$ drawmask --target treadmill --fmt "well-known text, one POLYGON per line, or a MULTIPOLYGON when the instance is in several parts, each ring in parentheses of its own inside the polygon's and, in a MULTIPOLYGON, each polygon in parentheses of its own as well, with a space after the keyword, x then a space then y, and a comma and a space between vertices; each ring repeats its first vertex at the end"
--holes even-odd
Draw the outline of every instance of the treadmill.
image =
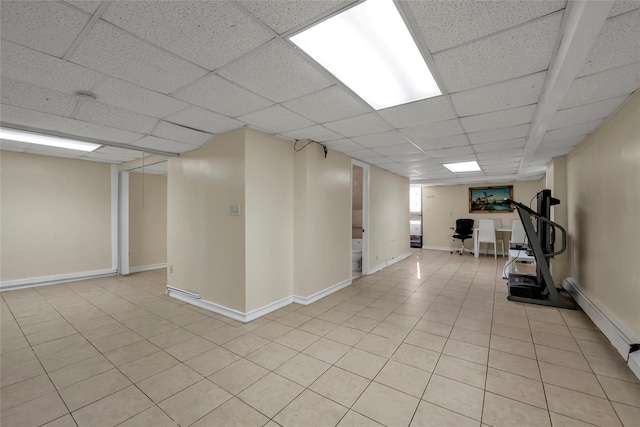
POLYGON ((566 250, 566 231, 563 227, 549 219, 551 206, 561 203, 558 199, 551 197, 551 191, 546 189, 538 193, 538 213, 526 205, 510 199, 503 199, 516 208, 523 225, 528 241, 528 254, 534 256, 536 264, 536 275, 510 273, 508 279, 508 300, 569 309, 577 309, 576 305, 568 294, 559 294, 564 290, 556 287, 549 268, 549 263, 551 258, 562 253, 566 250), (556 229, 560 231, 562 247, 555 252, 554 248, 556 229), (537 228, 534 224, 532 217, 537 222, 537 228))

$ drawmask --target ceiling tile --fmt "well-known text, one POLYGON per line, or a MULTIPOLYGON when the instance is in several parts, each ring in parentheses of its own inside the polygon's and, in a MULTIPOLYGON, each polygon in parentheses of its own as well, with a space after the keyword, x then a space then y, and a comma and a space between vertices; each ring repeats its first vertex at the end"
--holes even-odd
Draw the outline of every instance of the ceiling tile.
POLYGON ((469 116, 528 105, 536 103, 541 92, 544 83, 546 72, 542 72, 487 86, 453 94, 452 99, 455 108, 460 116, 469 116))
POLYGON ((260 25, 232 2, 214 1, 123 1, 112 3, 101 18, 148 41, 209 70, 213 70, 241 56, 273 38, 273 34, 260 25))
POLYGON ((129 149, 117 147, 109 146, 103 146, 92 152, 93 153, 100 153, 106 155, 116 156, 121 158, 125 158, 129 160, 137 159, 142 157, 142 153, 135 149, 129 149))
POLYGON ((478 162, 481 166, 486 165, 486 166, 497 165, 512 163, 519 163, 521 160, 521 156, 516 156, 518 157, 496 158, 498 159, 492 158, 480 160, 478 162))
POLYGON ((625 95, 618 97, 583 105, 576 107, 559 110, 555 115, 547 130, 552 130, 607 117, 621 104, 629 97, 625 95))
POLYGON ((59 2, 47 1, 3 1, 0 25, 0 32, 2 39, 11 41, 57 57, 62 57, 73 43, 89 20, 91 16, 76 9, 59 2))
POLYGON ((420 148, 426 151, 440 149, 445 148, 449 148, 469 145, 468 139, 466 135, 455 135, 455 136, 433 139, 422 141, 415 142, 420 148))
POLYGON ((464 117, 460 119, 464 129, 468 132, 478 132, 523 124, 531 122, 536 106, 535 104, 495 112, 464 117))
POLYGON ((479 160, 497 159, 502 158, 509 158, 518 156, 522 156, 524 151, 523 149, 510 149, 508 150, 502 150, 495 152, 478 153, 477 156, 479 160))
POLYGON ((245 115, 238 118, 252 127, 259 129, 271 134, 275 134, 285 132, 291 130, 303 128, 313 125, 313 122, 301 116, 294 113, 279 105, 276 105, 245 115))
POLYGON ((2 100, 2 104, 6 104, 22 108, 65 117, 69 117, 73 112, 77 102, 77 97, 64 93, 40 87, 27 83, 20 82, 6 77, 2 77, 1 82, 2 91, 0 95, 2 100))
POLYGON ((609 17, 616 16, 630 11, 635 9, 640 8, 640 2, 637 0, 616 0, 611 10, 610 9, 609 17))
POLYGON ((40 52, 6 41, 2 41, 2 48, 0 52, 0 59, 2 63, 1 74, 5 77, 9 77, 14 79, 50 89, 73 94, 77 91, 88 91, 104 76, 99 73, 40 52))
POLYGON ((420 125, 399 130, 413 141, 425 141, 431 139, 435 139, 450 136, 463 134, 464 132, 458 119, 439 122, 420 125))
POLYGON ((346 89, 336 85, 283 103, 284 106, 318 123, 324 123, 363 114, 373 109, 346 89))
POLYGON ((167 94, 203 76, 208 72, 204 69, 188 62, 147 43, 103 21, 99 21, 93 28, 71 56, 70 61, 162 93, 167 94))
POLYGON ((551 141, 544 141, 538 146, 538 150, 549 150, 549 146, 553 149, 559 147, 573 147, 579 144, 585 140, 585 135, 574 137, 557 140, 551 141))
POLYGON ((325 124, 326 127, 346 137, 354 137, 392 130, 392 128, 377 115, 374 113, 369 113, 359 116, 331 122, 325 124))
POLYGON ((472 144, 479 144, 483 143, 507 140, 513 139, 521 137, 527 137, 529 129, 529 124, 524 124, 515 126, 502 128, 480 132, 470 133, 468 135, 472 144))
POLYGON ((556 42, 562 18, 562 12, 554 14, 521 26, 475 42, 434 54, 433 58, 449 92, 458 92, 469 89, 495 83, 545 70, 549 67, 550 61, 556 47, 556 42))
POLYGON ((136 156, 124 156, 112 154, 104 153, 100 152, 96 150, 80 157, 83 159, 89 159, 102 161, 106 162, 119 163, 128 161, 132 160, 136 158, 136 156))
POLYGON ((410 172, 409 168, 397 163, 393 163, 389 164, 385 164, 380 166, 380 168, 399 175, 402 176, 408 176, 410 172))
POLYGON ((396 128, 405 128, 415 126, 426 123, 438 122, 456 118, 456 114, 451 105, 451 102, 448 96, 439 96, 402 105, 381 110, 377 112, 388 122, 396 128))
POLYGON ((75 159, 79 158, 87 152, 82 151, 66 149, 55 147, 44 146, 44 145, 31 144, 29 148, 25 151, 26 153, 42 155, 58 157, 71 158, 75 159))
POLYGON ((365 148, 350 139, 341 139, 333 141, 326 142, 327 146, 332 149, 341 152, 345 152, 361 150, 365 148))
POLYGON ((378 153, 370 149, 360 149, 362 150, 350 151, 345 154, 356 159, 362 160, 366 162, 366 159, 371 158, 376 158, 380 157, 380 153, 378 153))
POLYGON ((440 157, 437 159, 440 164, 452 163, 461 162, 476 161, 479 159, 475 153, 470 154, 461 155, 459 154, 453 154, 449 156, 444 157, 440 157))
POLYGON ((113 78, 104 78, 92 91, 97 97, 100 102, 155 117, 162 118, 187 108, 189 104, 171 97, 142 87, 137 85, 113 78))
POLYGON ((27 150, 31 144, 29 144, 21 142, 2 140, 0 140, 0 150, 6 151, 23 152, 27 150))
POLYGON ((437 1, 409 0, 407 2, 414 14, 419 28, 432 53, 473 40, 526 22, 565 8, 566 1, 538 1, 516 2, 494 1, 437 1))
POLYGON ((67 134, 76 136, 79 138, 90 138, 103 141, 122 143, 129 143, 135 141, 144 135, 141 134, 119 129, 112 128, 98 124, 86 122, 78 120, 70 119, 62 126, 58 130, 67 134))
POLYGON ((218 113, 232 117, 235 117, 257 111, 273 104, 273 103, 217 75, 212 74, 193 84, 173 94, 177 98, 218 113))
POLYGON ((505 140, 501 141, 476 144, 473 145, 473 149, 476 153, 485 152, 501 151, 504 150, 522 148, 525 146, 526 138, 517 138, 515 139, 505 140))
POLYGON ((95 123, 114 128, 121 129, 144 134, 149 133, 158 122, 158 118, 154 118, 130 111, 104 104, 91 99, 80 99, 77 106, 74 117, 79 120, 95 123))
POLYGON ((169 140, 148 135, 130 144, 133 147, 141 147, 159 150, 174 153, 180 153, 192 150, 196 148, 195 146, 176 141, 169 140))
POLYGON ((391 159, 385 156, 379 156, 381 157, 373 158, 369 158, 367 159, 367 163, 378 166, 390 164, 395 162, 391 159))
POLYGON ((308 127, 299 129, 282 133, 281 135, 283 138, 292 140, 299 139, 297 140, 307 139, 319 142, 334 141, 343 137, 330 130, 321 125, 315 125, 308 127))
POLYGON ((69 120, 67 117, 62 117, 55 115, 44 113, 8 105, 2 105, 0 119, 3 126, 12 125, 19 127, 39 129, 42 130, 55 130, 62 126, 65 122, 69 120))
POLYGON ((394 146, 400 144, 407 143, 408 141, 404 135, 397 131, 390 131, 376 134, 354 137, 353 140, 362 145, 368 148, 373 148, 385 146, 394 146))
POLYGON ((353 2, 353 0, 317 0, 311 1, 289 0, 238 0, 238 2, 259 19, 279 34, 282 34, 329 12, 337 7, 353 2))
POLYGON ((88 0, 84 1, 78 0, 65 0, 65 3, 72 5, 88 13, 93 14, 97 10, 101 3, 101 1, 97 0, 88 0))
POLYGON ((174 140, 196 146, 202 146, 213 137, 210 133, 203 132, 186 127, 163 121, 160 121, 151 133, 154 136, 166 139, 174 140))
POLYGON ((574 137, 588 134, 597 128, 604 120, 601 119, 596 120, 571 126, 566 127, 558 129, 547 131, 544 136, 542 140, 544 142, 555 141, 574 137))
POLYGON ((242 127, 244 124, 238 121, 218 114, 195 106, 193 106, 167 117, 165 120, 172 123, 192 128, 204 132, 215 134, 224 132, 242 127))
POLYGON ((289 44, 280 40, 276 40, 253 52, 219 71, 218 74, 250 90, 275 102, 282 102, 314 92, 336 83, 326 75, 319 71, 289 44))
POLYGON ((456 156, 463 155, 471 154, 474 152, 470 146, 459 146, 461 147, 456 147, 426 151, 427 155, 437 158, 456 156))
POLYGON ((374 148, 374 151, 382 155, 386 156, 408 154, 421 153, 421 150, 414 145, 410 143, 399 143, 391 145, 383 146, 374 148))
POLYGON ((608 19, 605 23, 577 76, 580 77, 640 61, 640 9, 608 19))
POLYGON ((428 159, 427 155, 422 152, 418 152, 420 153, 400 154, 391 154, 387 155, 387 157, 395 161, 400 162, 419 161, 418 162, 422 160, 428 159))
POLYGON ((640 63, 636 63, 611 70, 575 79, 561 107, 564 108, 571 106, 583 104, 613 97, 630 94, 640 87, 640 63))

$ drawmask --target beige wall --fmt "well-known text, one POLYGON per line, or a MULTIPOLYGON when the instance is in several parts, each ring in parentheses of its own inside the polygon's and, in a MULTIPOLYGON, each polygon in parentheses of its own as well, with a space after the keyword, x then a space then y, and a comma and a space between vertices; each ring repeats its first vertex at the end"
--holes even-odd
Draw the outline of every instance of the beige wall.
POLYGON ((313 144, 304 150, 295 153, 295 210, 294 214, 295 230, 295 246, 294 265, 295 295, 306 297, 351 278, 351 159, 341 153, 330 151, 325 159, 321 146, 313 144))
MULTIPOLYGON (((524 181, 504 183, 423 187, 423 247, 449 248, 454 246, 459 247, 459 240, 455 244, 452 239, 452 231, 449 227, 455 227, 455 220, 461 218, 473 218, 477 226, 480 219, 500 219, 504 228, 510 228, 514 219, 519 219, 517 211, 504 213, 469 214, 469 187, 508 185, 514 185, 513 197, 515 201, 521 202, 527 205, 535 194, 544 188, 545 183, 543 179, 535 181, 524 181)), ((509 234, 504 233, 503 239, 505 243, 505 251, 507 251, 509 234)), ((471 250, 474 244, 469 239, 464 245, 471 250)))
POLYGON ((245 197, 245 155, 244 130, 238 130, 218 136, 201 148, 169 159, 168 186, 168 232, 167 236, 169 273, 168 284, 183 289, 199 292, 203 299, 243 312, 245 311, 245 216, 243 212, 245 197), (230 216, 230 205, 240 205, 242 215, 230 216))
MULTIPOLYGON (((551 208, 551 220, 557 223, 566 229, 568 235, 568 224, 567 179, 566 156, 562 156, 553 159, 547 168, 546 179, 546 187, 552 191, 552 196, 560 200, 560 204, 556 205, 551 208)), ((571 275, 570 270, 571 249, 570 240, 570 234, 567 237, 567 247, 565 252, 551 259, 550 267, 553 278, 557 285, 561 285, 563 279, 571 275)), ((559 240, 554 247, 555 251, 561 248, 559 240)))
POLYGON ((251 130, 246 130, 245 169, 245 201, 244 214, 245 218, 246 278, 246 310, 250 311, 287 297, 293 295, 293 229, 294 225, 293 212, 293 159, 294 151, 290 142, 251 130))
POLYGON ((147 266, 166 263, 167 255, 167 176, 129 172, 129 264, 131 268, 147 266))
POLYGON ((371 165, 370 170, 369 247, 369 265, 372 269, 389 262, 402 255, 409 253, 410 249, 409 226, 409 180, 371 165))
POLYGON ((640 340, 640 251, 638 246, 640 239, 639 215, 640 209, 640 130, 638 122, 640 115, 640 94, 636 94, 615 114, 585 142, 567 156, 569 231, 572 245, 571 272, 589 298, 632 334, 636 342, 640 340))
POLYGON ((110 164, 2 151, 0 156, 1 184, 0 188, 1 200, 0 276, 2 281, 34 278, 65 274, 112 269, 111 231, 111 168, 110 164))

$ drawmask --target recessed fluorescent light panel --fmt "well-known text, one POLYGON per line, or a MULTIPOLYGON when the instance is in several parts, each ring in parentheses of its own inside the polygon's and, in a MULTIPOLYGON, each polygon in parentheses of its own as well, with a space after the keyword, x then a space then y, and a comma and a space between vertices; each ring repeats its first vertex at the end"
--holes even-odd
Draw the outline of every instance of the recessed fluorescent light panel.
POLYGON ((374 108, 381 109, 431 97, 441 95, 441 91, 395 5, 392 0, 368 0, 324 21, 290 38, 292 42, 302 49, 374 108))
POLYGON ((100 147, 101 145, 93 143, 46 135, 3 128, 0 128, 0 139, 5 140, 22 142, 32 144, 36 144, 81 151, 90 152, 100 147))
POLYGON ((463 172, 480 171, 481 169, 476 161, 472 161, 470 162, 464 162, 456 163, 444 164, 442 165, 452 172, 463 172))

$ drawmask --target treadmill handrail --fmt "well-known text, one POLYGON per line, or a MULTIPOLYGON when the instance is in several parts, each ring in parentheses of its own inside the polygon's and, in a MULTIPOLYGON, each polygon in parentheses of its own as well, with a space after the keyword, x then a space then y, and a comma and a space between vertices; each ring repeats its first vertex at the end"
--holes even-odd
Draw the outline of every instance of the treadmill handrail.
POLYGON ((562 226, 537 213, 526 205, 508 198, 504 198, 504 201, 514 205, 539 219, 551 225, 552 227, 560 229, 561 233, 561 238, 562 246, 560 250, 552 253, 545 254, 545 257, 553 257, 562 253, 565 251, 567 246, 566 231, 562 226))

